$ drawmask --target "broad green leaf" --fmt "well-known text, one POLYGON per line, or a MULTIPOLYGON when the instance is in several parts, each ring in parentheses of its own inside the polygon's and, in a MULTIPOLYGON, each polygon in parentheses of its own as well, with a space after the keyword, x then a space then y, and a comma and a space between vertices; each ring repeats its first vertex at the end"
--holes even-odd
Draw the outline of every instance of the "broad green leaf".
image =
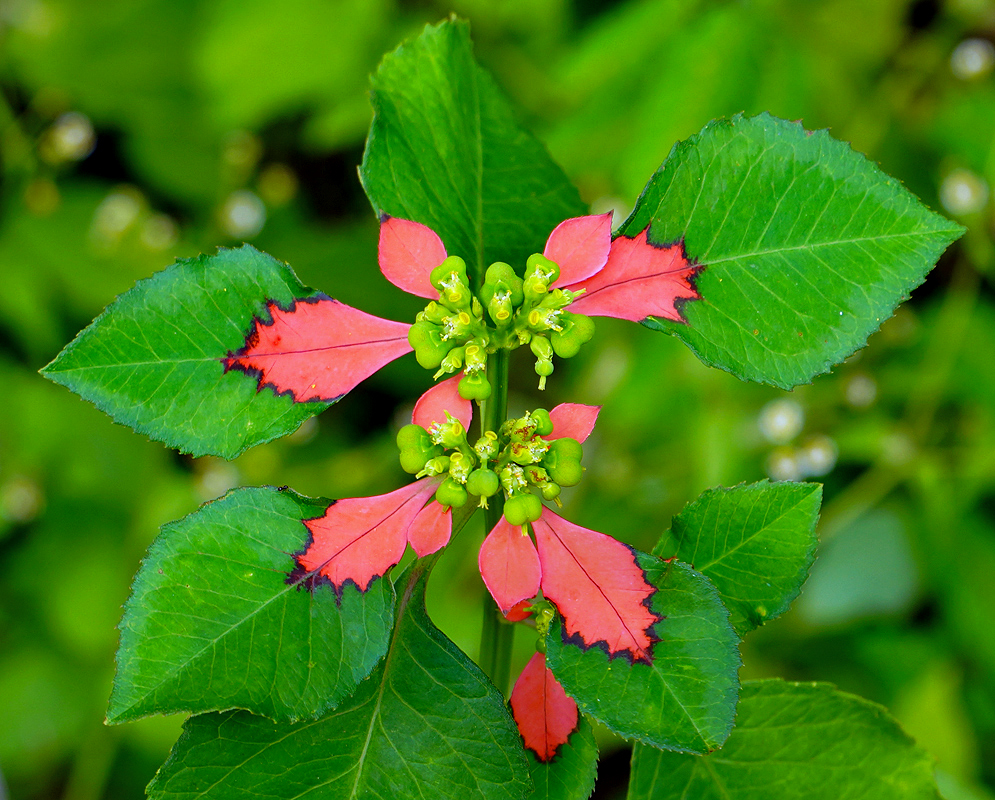
POLYGON ((530 749, 525 750, 534 789, 529 800, 587 800, 593 791, 597 772, 598 750, 592 726, 584 715, 580 715, 578 728, 570 736, 566 744, 562 745, 552 760, 547 762, 540 761, 530 749))
POLYGON ((673 556, 691 565, 714 583, 730 614, 733 626, 741 636, 783 613, 798 594, 811 566, 817 541, 815 534, 822 494, 822 485, 803 483, 761 483, 707 490, 674 517, 671 530, 653 552, 658 555, 673 556))
POLYGON ((675 145, 664 164, 651 179, 620 233, 633 237, 650 225, 650 240, 659 244, 683 241, 688 257, 702 267, 695 284, 702 298, 683 305, 686 323, 649 318, 643 324, 679 336, 704 363, 726 369, 739 377, 787 388, 803 383, 854 353, 923 279, 947 246, 963 233, 963 228, 926 209, 910 192, 861 155, 823 131, 807 132, 800 126, 764 114, 751 118, 736 117, 711 123, 698 134, 675 145))
POLYGON ((297 565, 293 555, 306 545, 310 534, 302 521, 322 516, 329 502, 308 499, 284 489, 253 488, 236 490, 178 521, 165 526, 139 570, 121 625, 121 645, 117 657, 117 673, 108 713, 109 722, 122 722, 155 713, 201 712, 241 708, 278 720, 292 720, 317 716, 349 696, 386 652, 392 623, 393 590, 389 580, 376 579, 365 594, 352 585, 343 588, 340 603, 330 586, 319 585, 309 592, 304 576, 294 580, 288 577, 297 565))
POLYGON ((540 143, 516 122, 514 111, 489 74, 474 61, 467 22, 451 20, 426 28, 422 34, 386 57, 373 78, 373 119, 360 173, 365 191, 377 213, 406 218, 427 225, 440 235, 449 253, 463 257, 479 281, 486 266, 497 260, 521 266, 529 254, 542 251, 549 234, 562 219, 586 213, 577 192, 540 143))
POLYGON ((256 319, 268 320, 267 301, 286 308, 298 299, 314 297, 315 292, 303 286, 288 266, 247 245, 235 250, 220 249, 216 255, 179 260, 164 270, 140 282, 113 303, 42 371, 46 377, 71 389, 120 422, 149 437, 194 455, 213 454, 231 459, 250 447, 293 432, 304 420, 328 407, 328 401, 296 403, 289 394, 278 395, 270 388, 258 390, 258 381, 240 370, 225 370, 224 358, 243 347, 256 319))
POLYGON ((699 757, 670 753, 639 745, 634 750, 628 800, 840 800, 939 800, 932 773, 932 761, 879 705, 820 683, 791 683, 776 679, 744 683, 735 728, 721 751, 699 757))
POLYGON ((320 719, 287 726, 242 712, 202 715, 189 720, 169 759, 149 786, 150 797, 177 800, 212 798, 266 800, 303 797, 320 799, 479 798, 486 800, 518 800, 528 795, 528 772, 518 733, 497 690, 474 664, 432 624, 424 609, 425 577, 409 572, 399 580, 397 623, 385 659, 347 704, 320 719))
POLYGON ((562 624, 553 627, 547 636, 547 664, 566 691, 583 710, 620 735, 665 748, 702 754, 722 745, 732 726, 738 690, 739 642, 714 586, 704 577, 681 562, 667 562, 642 554, 636 555, 649 583, 658 588, 651 601, 653 611, 664 618, 654 626, 658 641, 651 647, 652 663, 630 662, 621 655, 610 660, 605 650, 595 645, 585 649, 567 642, 567 632, 562 624))

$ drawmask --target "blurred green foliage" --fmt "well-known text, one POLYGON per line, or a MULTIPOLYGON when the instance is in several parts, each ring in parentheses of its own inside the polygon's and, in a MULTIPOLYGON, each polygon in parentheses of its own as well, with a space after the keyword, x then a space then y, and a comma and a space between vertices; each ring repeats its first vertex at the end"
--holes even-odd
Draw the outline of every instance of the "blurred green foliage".
MULTIPOLYGON (((338 497, 390 491, 403 481, 392 438, 429 378, 410 358, 394 363, 288 440, 256 448, 234 462, 180 457, 133 434, 35 373, 116 295, 173 259, 245 240, 291 264, 304 282, 380 316, 410 319, 419 303, 388 284, 376 269, 376 223, 355 176, 369 119, 367 77, 384 51, 451 11, 470 18, 479 54, 595 210, 627 211, 672 144, 719 115, 766 110, 850 141, 936 208, 969 226, 969 232, 871 344, 833 372, 790 394, 747 384, 701 365, 676 340, 606 319, 582 356, 558 367, 546 397, 538 397, 530 364, 522 361, 512 411, 568 400, 606 405, 586 454, 587 481, 564 493, 571 518, 648 550, 684 504, 710 485, 805 477, 826 482, 821 552, 810 584, 791 613, 745 640, 743 676, 825 680, 887 705, 934 756, 947 800, 993 797, 995 753, 995 212, 988 192, 995 178, 995 5, 989 0, 621 0, 455 0, 451 6, 428 0, 0 0, 0 363, 5 373, 0 432, 0 768, 14 798, 138 798, 179 731, 179 718, 103 727, 120 609, 134 571, 158 527, 236 485, 287 484, 306 494, 338 497)), ((479 530, 458 537, 432 577, 429 608, 440 627, 475 656, 482 586, 475 570, 479 530)), ((600 798, 624 793, 625 758, 608 756, 601 766, 600 798)), ((533 644, 520 634, 518 660, 523 664, 533 644)), ((605 754, 620 743, 599 732, 605 754)))

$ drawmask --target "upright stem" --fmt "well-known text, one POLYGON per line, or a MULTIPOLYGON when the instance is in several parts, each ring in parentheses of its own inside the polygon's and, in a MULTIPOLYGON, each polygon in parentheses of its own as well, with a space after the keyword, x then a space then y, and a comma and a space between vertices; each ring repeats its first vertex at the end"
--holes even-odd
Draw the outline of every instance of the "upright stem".
MULTIPOLYGON (((514 626, 504 623, 501 613, 489 593, 485 593, 480 652, 480 665, 501 692, 506 693, 509 685, 514 626)), ((489 356, 486 370, 487 378, 492 388, 491 396, 481 405, 481 431, 497 431, 507 416, 508 364, 508 350, 500 349, 489 356)), ((499 492, 488 500, 488 508, 484 509, 485 531, 489 533, 500 520, 503 513, 503 494, 499 492)))

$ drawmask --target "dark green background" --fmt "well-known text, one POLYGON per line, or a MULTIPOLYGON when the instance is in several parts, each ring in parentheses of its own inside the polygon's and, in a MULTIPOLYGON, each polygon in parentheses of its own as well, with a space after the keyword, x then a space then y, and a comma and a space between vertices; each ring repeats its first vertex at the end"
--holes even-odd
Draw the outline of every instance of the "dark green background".
MULTIPOLYGON (((950 57, 965 38, 995 35, 995 4, 981 0, 854 0, 741 2, 529 0, 400 3, 387 0, 9 0, 0 7, 0 364, 5 368, 0 423, 0 766, 14 798, 138 798, 180 730, 181 718, 153 719, 117 727, 103 726, 121 606, 138 563, 158 528, 235 485, 288 484, 304 494, 337 497, 385 492, 404 482, 391 437, 430 378, 408 357, 379 373, 293 438, 251 450, 234 462, 181 457, 125 429, 35 372, 120 292, 178 257, 241 243, 222 212, 233 192, 251 192, 265 207, 266 222, 251 243, 292 265, 304 282, 372 313, 405 320, 421 305, 385 282, 375 267, 376 220, 355 175, 369 118, 367 76, 384 52, 452 10, 470 19, 480 61, 491 70, 597 212, 616 205, 624 215, 673 144, 718 116, 766 110, 851 142, 935 208, 968 226, 969 232, 864 351, 813 384, 786 394, 704 368, 677 340, 631 324, 600 319, 595 342, 558 370, 540 401, 528 359, 522 360, 511 398, 516 409, 568 400, 606 405, 586 451, 586 481, 565 494, 568 517, 649 551, 683 505, 707 487, 762 479, 772 458, 795 458, 815 435, 830 437, 840 453, 826 483, 820 555, 809 585, 788 615, 747 637, 742 676, 827 681, 886 705, 936 758, 947 800, 991 797, 995 771, 995 341, 993 205, 943 206, 940 193, 972 180, 995 181, 995 76, 959 77, 950 57), (57 120, 67 111, 85 115, 96 130, 96 148, 83 160, 60 158, 57 120), (761 434, 761 411, 778 398, 805 412, 803 428, 779 446, 761 434)), ((482 586, 475 570, 479 531, 460 535, 429 584, 429 609, 439 626, 475 657, 482 586)), ((601 729, 601 798, 623 792, 628 755, 601 729)), ((533 642, 521 635, 516 667, 524 664, 533 642)))

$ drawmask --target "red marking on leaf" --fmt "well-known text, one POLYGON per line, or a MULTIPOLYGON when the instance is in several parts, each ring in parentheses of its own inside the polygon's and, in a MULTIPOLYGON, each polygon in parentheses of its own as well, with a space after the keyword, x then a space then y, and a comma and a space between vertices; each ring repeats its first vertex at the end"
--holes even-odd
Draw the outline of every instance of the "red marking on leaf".
POLYGON ((570 403, 565 403, 557 406, 550 411, 550 417, 553 424, 553 432, 543 438, 550 440, 568 437, 573 438, 580 442, 584 442, 589 436, 595 426, 601 407, 570 403))
POLYGON ((411 351, 407 338, 408 324, 378 318, 325 296, 300 301, 285 310, 271 300, 267 305, 272 321, 268 324, 257 318, 243 348, 223 359, 225 372, 235 369, 257 377, 259 390, 268 385, 279 394, 290 392, 296 402, 319 401, 334 402, 386 364, 411 351))
POLYGON ((311 537, 302 551, 293 555, 298 565, 288 576, 287 582, 301 584, 310 590, 325 582, 330 584, 339 598, 346 583, 351 582, 362 592, 367 591, 372 582, 400 560, 407 542, 409 529, 428 499, 434 493, 440 482, 438 478, 426 478, 385 495, 363 498, 351 498, 333 502, 322 517, 303 521, 311 537))
POLYGON ((541 586, 544 596, 555 604, 562 615, 568 640, 586 649, 597 644, 607 651, 609 658, 623 656, 632 661, 652 662, 651 645, 658 640, 652 628, 662 618, 651 611, 650 602, 656 589, 648 583, 632 549, 609 536, 575 525, 544 508, 542 518, 533 524, 542 568, 541 586))
POLYGON ((560 267, 560 276, 553 286, 567 286, 585 280, 598 272, 604 267, 611 248, 611 229, 612 211, 601 215, 582 216, 565 220, 558 225, 550 235, 545 246, 544 255, 560 267))
POLYGON ((422 395, 416 403, 412 417, 412 422, 428 430, 434 422, 445 423, 447 411, 463 424, 464 429, 469 429, 472 418, 472 402, 459 396, 458 389, 459 380, 463 377, 461 373, 433 386, 422 395))
POLYGON ((437 234, 426 226, 416 222, 384 215, 381 220, 378 254, 381 271, 389 281, 403 290, 417 296, 433 300, 438 298, 438 292, 432 285, 429 278, 432 269, 441 264, 447 256, 443 242, 437 234))
POLYGON ((648 227, 634 237, 620 236, 613 241, 607 262, 601 271, 587 280, 567 287, 574 291, 584 288, 587 292, 572 303, 568 310, 592 316, 606 316, 638 322, 651 316, 686 322, 679 306, 685 301, 701 299, 694 283, 696 276, 705 267, 688 262, 682 241, 668 246, 657 246, 647 240, 648 227))
POLYGON ((531 605, 529 600, 522 600, 514 605, 507 613, 502 612, 506 619, 511 622, 517 622, 528 618, 532 614, 531 605))
POLYGON ((452 515, 447 508, 434 501, 430 501, 420 511, 408 530, 408 541, 419 557, 424 557, 438 551, 449 543, 452 533, 452 515))
POLYGON ((545 664, 545 655, 537 652, 530 660, 515 683, 510 699, 512 712, 525 746, 532 751, 540 762, 549 762, 554 758, 559 748, 566 743, 579 724, 579 715, 576 703, 565 691, 545 664))
POLYGON ((534 597, 538 593, 541 576, 540 559, 530 538, 521 526, 512 526, 503 517, 485 539, 479 552, 478 565, 485 584, 502 612, 506 614, 520 601, 534 597))

